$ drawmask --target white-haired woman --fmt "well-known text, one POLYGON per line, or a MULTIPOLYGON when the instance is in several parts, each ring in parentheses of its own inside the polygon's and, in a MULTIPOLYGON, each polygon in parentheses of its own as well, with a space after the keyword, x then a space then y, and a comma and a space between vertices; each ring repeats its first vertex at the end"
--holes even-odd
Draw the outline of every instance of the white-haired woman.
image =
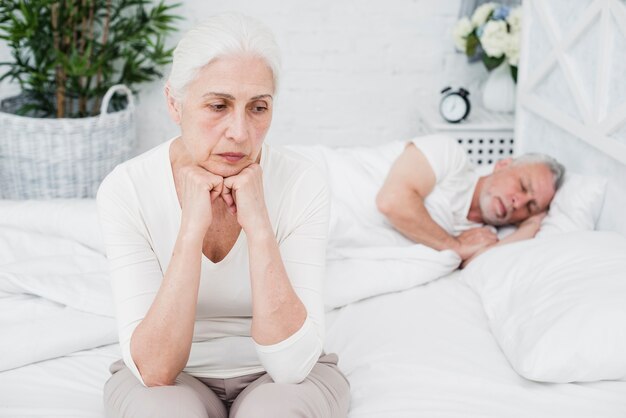
POLYGON ((278 48, 270 32, 258 22, 238 14, 218 15, 188 32, 175 49, 172 71, 165 89, 170 116, 180 127, 180 135, 117 167, 104 181, 97 196, 100 218, 110 264, 123 360, 114 363, 103 394, 107 416, 145 417, 346 417, 349 403, 349 384, 337 367, 337 355, 322 353, 324 333, 322 286, 329 211, 327 185, 318 171, 297 156, 271 148, 263 142, 271 122, 279 68, 278 48))

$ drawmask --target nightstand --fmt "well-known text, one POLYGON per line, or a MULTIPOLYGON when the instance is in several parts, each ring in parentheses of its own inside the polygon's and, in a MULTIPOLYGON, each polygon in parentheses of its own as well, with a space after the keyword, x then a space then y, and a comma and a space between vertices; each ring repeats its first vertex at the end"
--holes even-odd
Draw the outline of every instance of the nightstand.
MULTIPOLYGON (((465 149, 471 161, 478 165, 490 165, 500 159, 513 156, 514 152, 514 113, 499 113, 491 112, 477 106, 473 106, 467 119, 459 123, 448 123, 441 116, 436 105, 429 106, 424 104, 419 109, 420 117, 425 133, 444 133, 456 139, 465 149)), ((430 102, 425 99, 423 103, 430 102)))

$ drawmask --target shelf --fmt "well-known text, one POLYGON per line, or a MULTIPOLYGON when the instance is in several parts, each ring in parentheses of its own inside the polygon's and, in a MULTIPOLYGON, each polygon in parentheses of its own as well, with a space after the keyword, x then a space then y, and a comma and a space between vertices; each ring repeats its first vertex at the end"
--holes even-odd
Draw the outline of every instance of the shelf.
MULTIPOLYGON (((418 108, 426 133, 440 132, 454 138, 466 151, 470 160, 479 166, 492 164, 502 158, 506 158, 514 155, 515 144, 514 129, 515 117, 513 113, 502 113, 490 112, 479 106, 474 106, 471 110, 468 119, 460 123, 448 123, 441 116, 436 105, 428 106, 424 105, 418 108)), ((424 100, 420 103, 432 103, 432 101, 424 100)))
POLYGON ((512 131, 514 127, 515 118, 514 113, 499 113, 488 111, 481 107, 477 106, 472 106, 470 113, 467 119, 459 123, 450 123, 445 121, 439 114, 438 103, 431 105, 424 105, 420 107, 419 111, 423 121, 431 131, 512 131))

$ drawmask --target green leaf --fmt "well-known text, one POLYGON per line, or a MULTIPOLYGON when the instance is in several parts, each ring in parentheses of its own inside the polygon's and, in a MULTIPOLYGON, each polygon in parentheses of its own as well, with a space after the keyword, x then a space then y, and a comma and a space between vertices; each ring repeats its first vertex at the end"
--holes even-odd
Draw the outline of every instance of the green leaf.
POLYGON ((516 66, 511 66, 511 74, 513 79, 517 84, 518 67, 516 66))
POLYGON ((175 23, 182 19, 174 14, 174 9, 181 7, 180 3, 168 5, 162 0, 156 4, 151 0, 115 0, 110 2, 110 10, 107 10, 107 0, 0 0, 0 37, 11 51, 12 61, 0 63, 0 79, 11 79, 18 82, 23 91, 28 91, 35 103, 27 110, 55 114, 53 93, 56 89, 56 74, 58 69, 65 71, 64 85, 69 99, 75 101, 77 97, 100 98, 111 84, 122 82, 136 92, 135 85, 154 80, 161 76, 160 67, 170 63, 173 49, 165 49, 164 37, 176 29, 175 23), (58 20, 62 23, 56 30, 52 27, 52 5, 57 7, 58 20), (88 18, 93 9, 93 28, 83 28, 83 22, 88 18), (109 37, 104 41, 101 33, 108 18, 109 37), (60 40, 56 47, 54 39, 60 40))
POLYGON ((486 55, 488 54, 483 54, 482 56, 482 60, 487 69, 490 71, 496 68, 503 62, 505 58, 504 55, 503 55, 499 57, 490 57, 486 55))
POLYGON ((474 57, 477 51, 477 49, 480 44, 478 36, 476 34, 475 30, 468 35, 466 45, 466 55, 469 57, 474 57))

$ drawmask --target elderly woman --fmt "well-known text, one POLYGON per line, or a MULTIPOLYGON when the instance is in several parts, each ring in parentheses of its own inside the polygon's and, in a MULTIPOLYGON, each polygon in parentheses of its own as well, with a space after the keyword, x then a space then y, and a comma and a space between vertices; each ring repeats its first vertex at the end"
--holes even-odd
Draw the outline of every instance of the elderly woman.
POLYGON ((328 189, 320 173, 299 157, 263 144, 271 122, 279 68, 278 48, 270 32, 255 20, 233 14, 217 16, 188 32, 175 49, 173 67, 165 90, 170 115, 180 127, 180 135, 117 167, 104 181, 96 197, 110 265, 123 359, 111 365, 112 376, 105 385, 104 400, 108 417, 346 417, 349 403, 349 384, 337 367, 337 356, 323 354, 324 320, 322 289, 329 210, 328 189))

